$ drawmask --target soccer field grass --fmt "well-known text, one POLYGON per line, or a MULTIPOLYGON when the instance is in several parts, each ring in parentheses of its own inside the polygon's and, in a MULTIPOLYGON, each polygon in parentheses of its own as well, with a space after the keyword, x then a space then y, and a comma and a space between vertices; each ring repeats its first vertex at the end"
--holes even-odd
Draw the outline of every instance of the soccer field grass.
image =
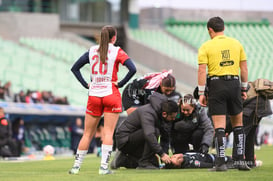
MULTIPOLYGON (((212 180, 216 181, 221 180, 235 181, 238 180, 242 181, 246 180, 265 181, 273 181, 273 158, 271 154, 273 153, 273 146, 263 146, 261 150, 256 150, 257 159, 264 161, 262 166, 251 170, 250 172, 244 171, 239 171, 235 169, 228 170, 227 172, 211 172, 206 169, 184 169, 162 170, 145 170, 127 169, 123 168, 115 170, 115 174, 109 175, 98 175, 98 169, 100 162, 100 158, 97 158, 95 155, 91 154, 86 157, 83 164, 79 175, 69 175, 68 172, 73 163, 73 157, 66 158, 62 157, 57 157, 56 160, 46 161, 28 161, 24 162, 6 161, 0 161, 0 181, 52 181, 50 180, 59 181, 68 181, 72 180, 81 181, 133 181, 176 181, 180 180, 185 181, 189 180, 192 181, 201 181, 212 180)), ((226 152, 230 155, 230 149, 226 152)))

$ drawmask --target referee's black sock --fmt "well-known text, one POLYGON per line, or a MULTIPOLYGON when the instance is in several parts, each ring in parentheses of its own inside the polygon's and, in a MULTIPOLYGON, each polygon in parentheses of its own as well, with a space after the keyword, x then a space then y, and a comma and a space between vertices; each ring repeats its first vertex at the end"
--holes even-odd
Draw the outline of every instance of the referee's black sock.
POLYGON ((236 160, 244 160, 245 150, 245 135, 244 130, 242 126, 238 126, 233 128, 234 136, 233 153, 233 159, 236 160))
POLYGON ((234 162, 234 166, 238 168, 240 170, 247 171, 251 170, 250 169, 247 164, 244 160, 245 150, 245 135, 244 130, 242 126, 238 126, 233 128, 234 136, 234 142, 233 153, 235 153, 237 157, 238 158, 233 158, 234 162))
POLYGON ((217 153, 216 162, 216 166, 220 166, 224 164, 225 164, 225 152, 226 142, 225 129, 223 128, 218 128, 216 129, 215 130, 215 146, 217 153))

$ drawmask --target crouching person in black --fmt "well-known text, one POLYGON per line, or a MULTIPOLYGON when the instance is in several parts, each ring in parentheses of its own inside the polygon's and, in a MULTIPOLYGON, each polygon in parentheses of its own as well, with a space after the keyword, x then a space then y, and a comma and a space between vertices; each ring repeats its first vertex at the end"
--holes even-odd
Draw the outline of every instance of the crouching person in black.
POLYGON ((131 168, 154 169, 158 169, 159 167, 158 158, 157 160, 156 154, 160 156, 161 160, 165 163, 169 163, 171 162, 170 158, 167 153, 164 152, 158 141, 158 139, 161 133, 162 126, 164 121, 168 122, 174 120, 177 114, 178 107, 176 102, 169 100, 166 96, 159 93, 155 93, 150 96, 150 103, 140 107, 133 112, 118 126, 116 130, 115 137, 116 146, 118 150, 111 164, 111 168, 114 169, 121 167, 131 168), (130 163, 127 162, 129 159, 130 163))
POLYGON ((180 106, 179 108, 180 110, 175 121, 174 120, 171 135, 171 143, 172 149, 174 153, 184 153, 189 151, 189 144, 193 144, 193 151, 198 152, 204 153, 208 153, 209 148, 213 141, 214 130, 210 119, 207 114, 206 109, 197 105, 194 98, 191 94, 187 94, 181 100, 179 104, 180 106))

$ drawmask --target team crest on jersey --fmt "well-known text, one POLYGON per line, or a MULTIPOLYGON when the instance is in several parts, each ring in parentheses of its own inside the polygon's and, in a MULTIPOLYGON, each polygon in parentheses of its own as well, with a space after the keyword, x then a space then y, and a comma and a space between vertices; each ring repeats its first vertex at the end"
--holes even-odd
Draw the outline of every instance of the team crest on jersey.
POLYGON ((136 104, 140 104, 140 101, 138 100, 134 100, 135 105, 136 104))

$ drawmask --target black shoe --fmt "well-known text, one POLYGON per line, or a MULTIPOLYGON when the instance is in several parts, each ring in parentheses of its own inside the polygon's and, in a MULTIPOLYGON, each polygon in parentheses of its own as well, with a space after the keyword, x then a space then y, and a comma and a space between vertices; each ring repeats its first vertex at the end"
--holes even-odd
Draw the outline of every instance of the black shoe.
POLYGON ((237 168, 239 169, 237 170, 244 171, 250 171, 251 170, 250 166, 249 168, 245 161, 242 161, 242 164, 239 164, 237 168))
POLYGON ((234 169, 235 168, 234 163, 234 161, 232 159, 228 159, 226 163, 227 168, 230 169, 234 169))
POLYGON ((217 165, 213 168, 209 170, 211 171, 227 171, 228 169, 226 165, 227 164, 223 164, 221 165, 217 165))
POLYGON ((246 160, 247 165, 249 168, 253 168, 257 166, 256 165, 255 161, 251 160, 252 161, 248 161, 246 160))
POLYGON ((115 155, 110 165, 111 169, 117 169, 126 165, 127 164, 125 164, 127 160, 127 156, 125 154, 118 150, 115 155))

